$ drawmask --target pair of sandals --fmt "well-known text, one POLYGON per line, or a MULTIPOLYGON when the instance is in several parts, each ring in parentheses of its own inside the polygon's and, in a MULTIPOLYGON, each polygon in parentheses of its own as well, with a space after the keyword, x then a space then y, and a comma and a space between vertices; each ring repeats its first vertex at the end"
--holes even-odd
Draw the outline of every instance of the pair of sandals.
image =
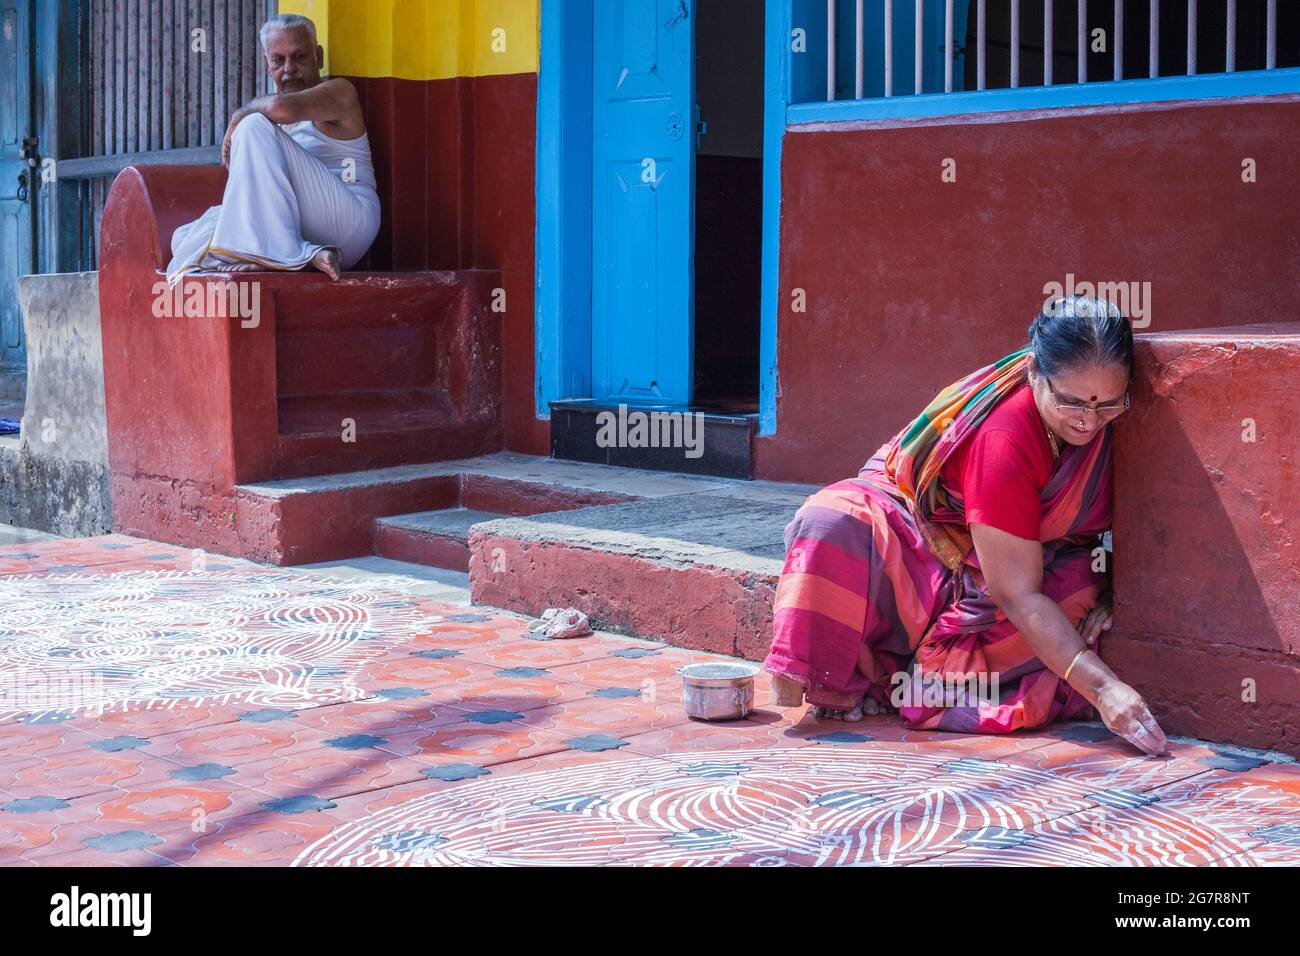
POLYGON ((529 631, 550 639, 562 639, 586 636, 593 633, 587 615, 575 608, 570 607, 565 609, 551 608, 544 611, 539 619, 529 623, 529 631))

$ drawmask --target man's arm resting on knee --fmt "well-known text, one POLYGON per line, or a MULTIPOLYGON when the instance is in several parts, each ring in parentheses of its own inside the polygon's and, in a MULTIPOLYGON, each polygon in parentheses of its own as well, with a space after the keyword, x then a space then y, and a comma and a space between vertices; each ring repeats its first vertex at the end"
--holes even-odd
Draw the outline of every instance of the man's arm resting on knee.
POLYGON ((354 86, 345 78, 332 78, 303 91, 268 95, 256 98, 233 112, 223 143, 222 152, 223 163, 228 165, 231 139, 235 129, 243 119, 255 113, 261 113, 276 124, 289 124, 308 120, 335 127, 348 138, 359 136, 364 130, 358 97, 354 86))
POLYGON ((274 94, 256 98, 243 106, 232 117, 232 125, 251 113, 260 112, 276 123, 284 124, 310 120, 320 123, 345 123, 359 115, 359 103, 355 87, 345 78, 332 78, 304 91, 274 94))

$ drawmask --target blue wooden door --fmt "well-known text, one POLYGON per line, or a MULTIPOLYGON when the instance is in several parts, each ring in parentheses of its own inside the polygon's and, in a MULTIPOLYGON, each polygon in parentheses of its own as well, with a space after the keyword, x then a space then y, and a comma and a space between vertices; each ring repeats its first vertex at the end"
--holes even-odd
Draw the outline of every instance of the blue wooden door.
POLYGON ((25 368, 25 350, 22 321, 17 304, 16 278, 34 271, 34 222, 32 197, 35 191, 34 177, 40 170, 30 168, 24 155, 24 140, 33 135, 32 117, 32 25, 30 0, 0 0, 0 368, 25 368))
POLYGON ((593 66, 592 354, 593 397, 599 400, 690 402, 692 378, 692 299, 695 118, 693 0, 599 0, 594 5, 593 66))

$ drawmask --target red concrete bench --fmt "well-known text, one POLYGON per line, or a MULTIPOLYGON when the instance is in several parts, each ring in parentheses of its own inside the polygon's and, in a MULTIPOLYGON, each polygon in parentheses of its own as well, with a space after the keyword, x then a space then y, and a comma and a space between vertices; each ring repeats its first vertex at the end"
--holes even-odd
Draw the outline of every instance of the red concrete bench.
POLYGON ((466 457, 501 448, 500 316, 489 307, 500 274, 483 270, 393 273, 349 272, 335 284, 315 271, 201 276, 186 279, 179 298, 160 295, 174 230, 220 201, 226 172, 215 166, 156 166, 125 169, 113 183, 101 222, 99 275, 107 426, 115 528, 183 544, 211 540, 188 526, 225 518, 231 490, 236 484, 466 457), (204 305, 203 315, 183 315, 190 297, 204 305), (257 312, 230 308, 257 302, 257 312))
POLYGON ((1166 732, 1277 750, 1300 756, 1300 402, 1300 323, 1139 334, 1132 411, 1117 421, 1114 542, 1116 627, 1103 643, 1103 658, 1146 697, 1166 732))

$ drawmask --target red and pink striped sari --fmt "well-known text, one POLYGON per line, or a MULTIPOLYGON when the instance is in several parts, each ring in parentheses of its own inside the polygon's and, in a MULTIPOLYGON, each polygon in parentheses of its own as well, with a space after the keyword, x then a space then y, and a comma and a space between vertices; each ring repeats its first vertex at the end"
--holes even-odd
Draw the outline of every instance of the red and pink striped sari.
MULTIPOLYGON (((940 472, 949 455, 1024 378, 1028 350, 1021 350, 969 375, 941 392, 923 413, 877 452, 855 479, 838 482, 809 497, 785 530, 786 558, 775 601, 773 646, 763 665, 771 672, 802 683, 809 702, 839 709, 853 708, 866 694, 883 703, 900 702, 899 713, 913 727, 977 733, 1000 733, 1040 727, 1055 720, 1090 716, 1088 702, 1041 663, 1016 628, 991 600, 964 519, 960 489, 948 487, 940 472), (916 668, 927 674, 997 689, 995 699, 897 697, 895 676, 916 668)), ((1095 604, 1108 576, 1097 569, 1094 551, 1111 520, 1111 429, 1107 426, 1085 447, 1065 445, 1041 497, 1040 539, 1044 550, 1043 593, 1054 599, 1076 626, 1095 604)))

